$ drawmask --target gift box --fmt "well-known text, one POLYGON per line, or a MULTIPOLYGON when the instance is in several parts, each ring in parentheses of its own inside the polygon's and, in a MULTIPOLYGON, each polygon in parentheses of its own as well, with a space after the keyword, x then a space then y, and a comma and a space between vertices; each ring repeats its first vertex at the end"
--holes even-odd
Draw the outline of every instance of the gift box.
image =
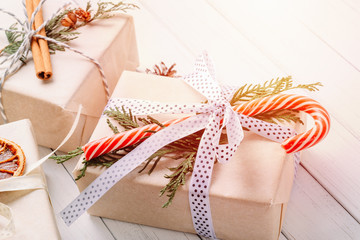
MULTIPOLYGON (((33 171, 27 176, 35 178, 37 182, 40 182, 43 187, 36 189, 0 192, 0 202, 10 207, 12 211, 15 228, 15 233, 11 239, 60 239, 51 203, 50 203, 44 175, 42 169, 39 167, 33 171)), ((26 163, 25 170, 39 159, 38 148, 33 133, 31 124, 29 120, 22 120, 0 126, 0 136, 16 143, 21 147, 26 157, 26 163)), ((25 182, 22 187, 27 184, 25 182)))
MULTIPOLYGON (((278 239, 280 234, 286 208, 289 198, 294 176, 294 160, 292 154, 286 154, 279 144, 247 131, 244 138, 232 159, 226 164, 217 163, 214 168, 210 190, 210 202, 214 228, 218 239, 278 239)), ((172 173, 167 168, 177 166, 179 163, 172 159, 160 160, 154 171, 149 175, 145 172, 137 173, 144 165, 140 166, 127 175, 117 183, 88 210, 89 214, 125 221, 185 232, 195 233, 190 212, 188 193, 190 178, 187 179, 186 185, 178 189, 174 200, 170 206, 166 208, 161 207, 167 200, 167 196, 159 197, 159 192, 169 181, 163 177, 172 173)), ((206 100, 203 96, 185 83, 180 79, 148 75, 125 71, 115 88, 112 98, 131 98, 173 103, 200 103, 206 100)), ((103 172, 106 168, 89 166, 84 177, 77 181, 78 189, 82 191, 103 172)), ((106 122, 107 117, 102 117, 94 131, 91 140, 114 134, 106 122)), ((155 117, 161 121, 179 117, 178 115, 161 114, 155 117)), ((83 158, 80 159, 73 173, 75 177, 80 174, 83 158)))
MULTIPOLYGON (((45 82, 36 78, 33 59, 29 60, 20 70, 6 80, 2 92, 2 102, 9 121, 14 121, 27 118, 32 121, 38 144, 48 147, 56 148, 68 132, 74 120, 79 105, 82 104, 83 110, 79 124, 74 134, 60 150, 67 151, 87 142, 107 101, 105 91, 99 71, 93 63, 79 54, 68 50, 64 52, 58 51, 51 56, 53 75, 52 79, 45 82)), ((87 25, 76 30, 81 33, 77 39, 70 41, 69 45, 74 48, 97 60, 103 68, 111 94, 123 70, 134 70, 138 64, 138 57, 133 20, 131 16, 116 13, 113 17, 94 21, 87 25)), ((23 9, 20 1, 7 1, 0 3, 0 7, 15 13, 19 18, 24 19, 23 9)), ((43 6, 44 19, 48 19, 59 8, 60 3, 56 1, 47 1, 43 6)), ((4 14, 0 14, 1 27, 8 27, 16 21, 4 14)), ((0 43, 7 44, 3 32, 0 36, 0 43)))

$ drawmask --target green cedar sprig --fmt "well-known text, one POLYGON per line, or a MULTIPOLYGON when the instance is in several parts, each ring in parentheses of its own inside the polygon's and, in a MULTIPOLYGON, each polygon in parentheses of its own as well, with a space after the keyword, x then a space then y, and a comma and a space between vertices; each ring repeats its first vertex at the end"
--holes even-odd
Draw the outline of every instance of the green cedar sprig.
POLYGON ((176 167, 170 168, 168 169, 173 172, 171 175, 164 175, 166 176, 164 177, 169 179, 169 183, 160 191, 160 196, 162 196, 166 193, 168 193, 166 196, 168 197, 168 201, 162 206, 164 208, 169 206, 172 202, 179 187, 185 185, 186 181, 187 174, 193 171, 193 166, 195 162, 196 156, 196 152, 190 152, 181 156, 185 159, 176 167))
POLYGON ((278 110, 274 110, 254 115, 253 117, 263 121, 269 122, 274 124, 283 123, 291 123, 291 122, 295 123, 299 123, 303 125, 304 125, 304 123, 298 115, 299 111, 298 110, 290 109, 282 110, 284 109, 280 109, 278 110))
MULTIPOLYGON (((128 113, 122 105, 121 111, 118 107, 115 107, 115 109, 110 108, 109 110, 104 111, 104 114, 118 122, 118 124, 124 128, 124 130, 128 130, 139 127, 139 124, 137 119, 134 115, 133 117, 132 113, 130 109, 128 113)), ((109 127, 113 129, 111 126, 109 127)))
POLYGON ((56 156, 51 156, 50 159, 56 160, 58 164, 63 163, 75 157, 84 153, 82 149, 80 148, 82 147, 78 147, 74 150, 67 153, 69 154, 63 155, 58 155, 60 156, 54 155, 56 156))
MULTIPOLYGON (((15 53, 20 46, 23 41, 24 35, 24 34, 18 32, 6 31, 5 30, 5 34, 9 44, 6 46, 1 50, 0 51, 0 56, 7 55, 11 55, 15 53)), ((11 25, 9 29, 14 30, 18 30, 17 25, 17 23, 16 23, 12 25, 11 25)), ((26 59, 25 56, 22 56, 20 59, 24 64, 26 59)))
POLYGON ((230 101, 230 105, 235 105, 240 102, 249 101, 256 99, 278 94, 288 90, 299 89, 304 89, 310 91, 319 91, 318 87, 323 85, 319 82, 308 84, 302 84, 294 85, 291 75, 287 77, 274 79, 273 79, 262 84, 246 84, 239 88, 235 93, 230 101))
MULTIPOLYGON (((138 5, 128 3, 120 2, 116 3, 110 2, 98 2, 96 11, 92 16, 91 20, 88 22, 90 22, 96 19, 103 19, 112 17, 114 12, 119 12, 119 11, 123 12, 127 12, 129 10, 139 9, 138 5)), ((92 11, 90 2, 88 2, 85 11, 92 11)))

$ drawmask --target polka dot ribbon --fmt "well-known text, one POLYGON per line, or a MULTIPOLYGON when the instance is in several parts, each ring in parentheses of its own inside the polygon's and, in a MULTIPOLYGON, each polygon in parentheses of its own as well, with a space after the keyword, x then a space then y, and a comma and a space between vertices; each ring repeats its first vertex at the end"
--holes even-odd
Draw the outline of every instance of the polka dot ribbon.
MULTIPOLYGON (((56 40, 52 38, 46 37, 38 34, 39 31, 45 27, 47 23, 62 11, 67 4, 62 7, 47 20, 37 29, 33 30, 32 28, 35 16, 40 10, 42 6, 47 0, 41 0, 31 16, 30 21, 22 21, 16 16, 12 13, 0 8, 0 12, 8 15, 15 19, 18 25, 21 26, 21 30, 8 29, 0 27, 0 31, 5 31, 13 33, 20 33, 24 35, 22 43, 14 54, 7 56, 0 60, 0 65, 5 68, 5 69, 0 77, 0 115, 4 122, 4 124, 8 122, 2 103, 2 89, 6 79, 10 76, 16 72, 25 64, 22 59, 27 57, 29 52, 31 49, 31 42, 34 37, 46 40, 46 41, 54 43, 59 46, 61 46, 82 56, 92 62, 97 68, 100 74, 103 84, 107 100, 109 100, 110 94, 108 83, 105 76, 104 72, 99 62, 95 59, 90 57, 84 53, 62 42, 56 40)), ((26 4, 25 0, 22 1, 25 18, 28 19, 26 8, 26 4)))
POLYGON ((156 151, 168 144, 202 129, 205 129, 198 148, 189 190, 189 199, 194 228, 199 235, 215 239, 216 237, 212 221, 209 197, 209 192, 212 171, 216 159, 221 163, 225 163, 230 160, 243 138, 243 127, 274 141, 280 142, 296 134, 292 129, 261 121, 235 112, 227 99, 232 94, 233 88, 221 88, 219 84, 215 79, 215 74, 213 66, 207 54, 203 53, 195 62, 195 72, 185 77, 184 81, 205 96, 208 100, 208 104, 170 104, 132 99, 111 99, 105 109, 123 107, 127 110, 131 109, 133 115, 140 115, 160 113, 190 113, 197 114, 185 120, 169 126, 152 135, 135 149, 116 162, 96 179, 73 201, 59 214, 66 224, 70 225, 109 190, 115 184, 144 161, 156 151), (227 139, 227 144, 219 144, 222 131, 226 131, 227 139))

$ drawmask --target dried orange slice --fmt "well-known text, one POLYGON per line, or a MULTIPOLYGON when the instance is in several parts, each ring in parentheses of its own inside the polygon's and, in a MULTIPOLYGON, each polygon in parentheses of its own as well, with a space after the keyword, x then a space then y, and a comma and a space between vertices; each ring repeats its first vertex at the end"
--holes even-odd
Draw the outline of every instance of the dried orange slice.
POLYGON ((25 160, 26 158, 23 151, 20 146, 13 142, 9 140, 2 138, 0 138, 0 180, 14 176, 19 176, 23 173, 25 166, 25 160))

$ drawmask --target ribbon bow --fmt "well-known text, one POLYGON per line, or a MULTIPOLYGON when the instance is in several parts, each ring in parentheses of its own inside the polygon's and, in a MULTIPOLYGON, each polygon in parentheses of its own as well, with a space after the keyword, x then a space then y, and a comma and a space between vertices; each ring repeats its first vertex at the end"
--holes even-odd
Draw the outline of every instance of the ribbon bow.
MULTIPOLYGON (((64 9, 67 4, 63 5, 62 7, 40 26, 37 29, 33 30, 32 27, 35 19, 35 15, 39 12, 42 6, 46 0, 41 0, 36 8, 32 14, 30 21, 23 22, 20 20, 12 13, 0 8, 0 12, 2 12, 14 18, 21 27, 22 30, 6 29, 0 27, 0 30, 15 33, 19 33, 23 34, 23 40, 21 44, 15 53, 9 56, 5 57, 5 60, 0 61, 0 65, 3 66, 3 64, 8 63, 8 65, 2 75, 0 79, 0 114, 5 123, 7 123, 7 119, 1 99, 1 94, 4 83, 7 77, 11 75, 20 69, 24 64, 23 58, 26 59, 31 47, 31 42, 34 37, 46 40, 46 41, 51 42, 77 53, 86 58, 90 61, 95 64, 98 69, 101 76, 105 91, 107 99, 109 99, 110 94, 108 84, 103 70, 100 64, 97 60, 90 57, 80 51, 75 49, 64 43, 51 38, 47 37, 37 34, 40 30, 44 28, 50 20, 57 16, 60 11, 64 9), (15 63, 19 63, 16 66, 15 63)), ((25 0, 23 0, 22 3, 24 11, 25 18, 28 19, 25 0)))
MULTIPOLYGON (((214 68, 206 52, 205 52, 196 60, 195 67, 195 72, 185 77, 184 81, 201 93, 208 99, 209 103, 204 106, 204 110, 199 112, 205 114, 210 114, 208 120, 208 124, 202 137, 199 148, 203 147, 207 148, 214 149, 215 156, 219 161, 223 163, 230 159, 233 154, 242 140, 244 135, 242 129, 237 113, 233 109, 227 99, 229 94, 224 93, 215 78, 214 68), (228 144, 219 144, 221 133, 225 126, 228 140, 228 144)), ((202 155, 198 153, 198 158, 202 155)))
POLYGON ((222 163, 227 162, 233 155, 243 138, 244 134, 237 114, 232 108, 230 104, 226 99, 227 96, 223 93, 219 85, 216 81, 214 68, 208 56, 205 52, 195 63, 195 72, 184 79, 187 83, 200 92, 209 100, 209 111, 205 111, 205 114, 210 114, 207 125, 200 142, 191 179, 189 193, 189 199, 194 227, 198 234, 207 237, 216 238, 212 222, 209 197, 209 188, 211 180, 212 170, 216 159, 222 163), (226 129, 228 144, 219 144, 221 133, 225 126, 226 129))

